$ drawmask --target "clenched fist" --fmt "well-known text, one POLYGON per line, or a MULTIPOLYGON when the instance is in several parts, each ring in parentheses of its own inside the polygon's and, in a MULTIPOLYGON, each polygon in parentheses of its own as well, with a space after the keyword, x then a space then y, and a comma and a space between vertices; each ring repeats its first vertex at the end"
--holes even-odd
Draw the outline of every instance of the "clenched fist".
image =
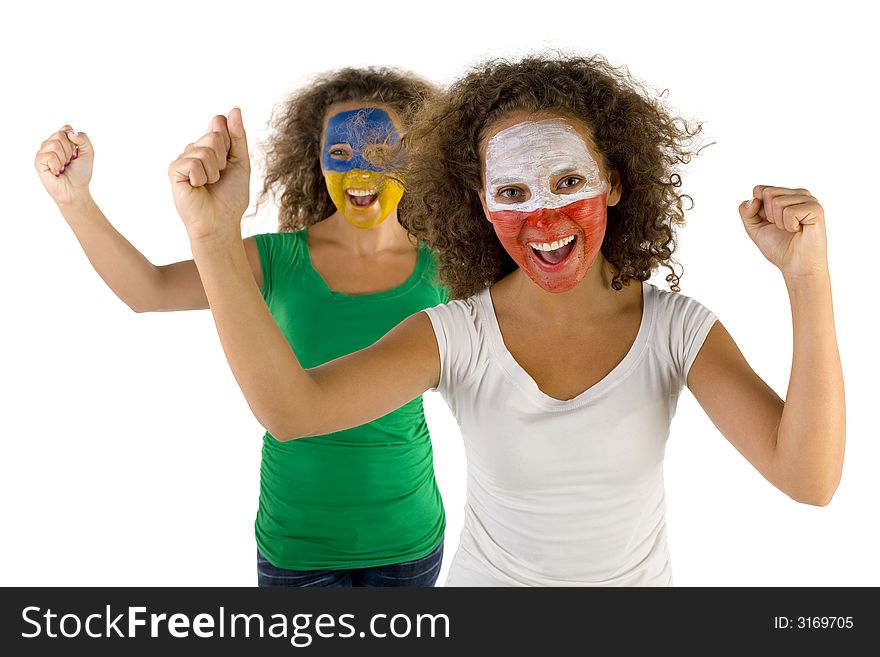
POLYGON ((240 239, 240 221, 248 206, 250 167, 247 142, 240 110, 235 107, 227 117, 218 115, 210 122, 207 133, 195 142, 188 145, 184 151, 168 168, 176 208, 184 223, 191 240, 207 239, 234 235, 240 239))
POLYGON ((740 215, 747 233, 767 259, 781 270, 784 275, 801 277, 827 274, 827 255, 824 211, 818 200, 805 189, 796 189, 760 185, 753 188, 753 198, 739 205, 740 215))
POLYGON ((35 158, 34 165, 47 192, 59 206, 65 205, 90 198, 88 186, 92 175, 94 152, 86 133, 74 131, 70 125, 66 125, 43 142, 35 158))

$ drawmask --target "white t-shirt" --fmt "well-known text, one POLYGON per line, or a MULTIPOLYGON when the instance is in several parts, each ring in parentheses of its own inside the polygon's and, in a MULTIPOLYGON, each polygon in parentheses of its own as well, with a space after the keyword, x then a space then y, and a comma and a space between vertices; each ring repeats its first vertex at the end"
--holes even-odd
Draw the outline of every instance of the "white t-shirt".
POLYGON ((717 316, 693 299, 643 283, 643 315, 637 337, 623 360, 604 378, 574 399, 563 401, 545 395, 505 347, 488 289, 470 298, 426 309, 435 332, 441 358, 441 373, 438 388, 461 427, 467 458, 467 493, 464 525, 458 550, 449 571, 446 586, 667 586, 673 583, 666 540, 663 458, 670 425, 688 371, 717 316))

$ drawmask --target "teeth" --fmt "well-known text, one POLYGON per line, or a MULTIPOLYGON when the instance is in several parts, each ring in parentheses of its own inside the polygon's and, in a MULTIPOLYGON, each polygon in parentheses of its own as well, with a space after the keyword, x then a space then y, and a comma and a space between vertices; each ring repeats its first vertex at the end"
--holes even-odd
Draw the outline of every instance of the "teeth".
POLYGON ((346 191, 349 195, 359 197, 371 196, 376 194, 375 190, 348 189, 347 189, 346 191))
POLYGON ((534 242, 530 242, 529 245, 533 249, 541 251, 550 251, 558 249, 568 244, 573 241, 575 237, 574 234, 561 239, 551 242, 538 243, 534 242))

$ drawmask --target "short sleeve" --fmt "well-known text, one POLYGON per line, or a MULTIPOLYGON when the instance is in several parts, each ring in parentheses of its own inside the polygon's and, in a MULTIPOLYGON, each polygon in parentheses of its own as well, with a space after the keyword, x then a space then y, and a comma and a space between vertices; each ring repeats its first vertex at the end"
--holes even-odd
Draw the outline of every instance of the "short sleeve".
POLYGON ((698 355, 710 330, 718 318, 713 312, 694 299, 680 293, 658 292, 658 331, 662 333, 669 352, 668 356, 675 368, 681 386, 685 386, 690 368, 698 355))
POLYGON ((432 389, 440 392, 448 401, 452 393, 461 389, 462 382, 472 375, 478 366, 480 355, 480 341, 477 332, 476 312, 471 300, 458 300, 424 309, 432 324, 434 331, 439 353, 441 369, 438 386, 432 389))
POLYGON ((283 294, 284 288, 302 265, 307 254, 307 250, 304 246, 308 234, 303 230, 292 232, 286 231, 282 232, 260 234, 253 236, 256 243, 261 265, 263 277, 263 283, 260 291, 267 303, 275 292, 274 287, 279 286, 278 294, 283 294))
POLYGON ((438 270, 438 265, 435 253, 429 247, 420 242, 419 248, 424 251, 427 265, 425 269, 425 277, 428 283, 435 289, 439 303, 445 304, 450 301, 448 289, 444 286, 440 280, 438 270))
POLYGON ((682 384, 686 383, 689 370, 700 351, 711 328, 717 320, 717 316, 703 305, 691 298, 685 297, 686 301, 681 312, 681 325, 680 342, 678 346, 678 362, 680 363, 682 384))
POLYGON ((263 282, 260 290, 263 297, 267 299, 271 293, 272 286, 272 282, 273 240, 274 234, 268 233, 255 235, 254 238, 257 248, 261 265, 263 282))

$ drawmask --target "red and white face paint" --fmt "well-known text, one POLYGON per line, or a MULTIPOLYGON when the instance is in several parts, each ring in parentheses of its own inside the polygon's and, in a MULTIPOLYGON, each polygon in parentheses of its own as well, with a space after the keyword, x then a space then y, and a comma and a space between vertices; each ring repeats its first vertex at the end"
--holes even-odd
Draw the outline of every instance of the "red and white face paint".
POLYGON ((485 197, 490 221, 501 244, 514 261, 540 287, 550 292, 563 292, 573 289, 584 277, 599 253, 605 233, 609 184, 602 179, 600 169, 581 136, 570 123, 561 118, 533 122, 522 122, 495 134, 487 144, 485 171, 485 197))

